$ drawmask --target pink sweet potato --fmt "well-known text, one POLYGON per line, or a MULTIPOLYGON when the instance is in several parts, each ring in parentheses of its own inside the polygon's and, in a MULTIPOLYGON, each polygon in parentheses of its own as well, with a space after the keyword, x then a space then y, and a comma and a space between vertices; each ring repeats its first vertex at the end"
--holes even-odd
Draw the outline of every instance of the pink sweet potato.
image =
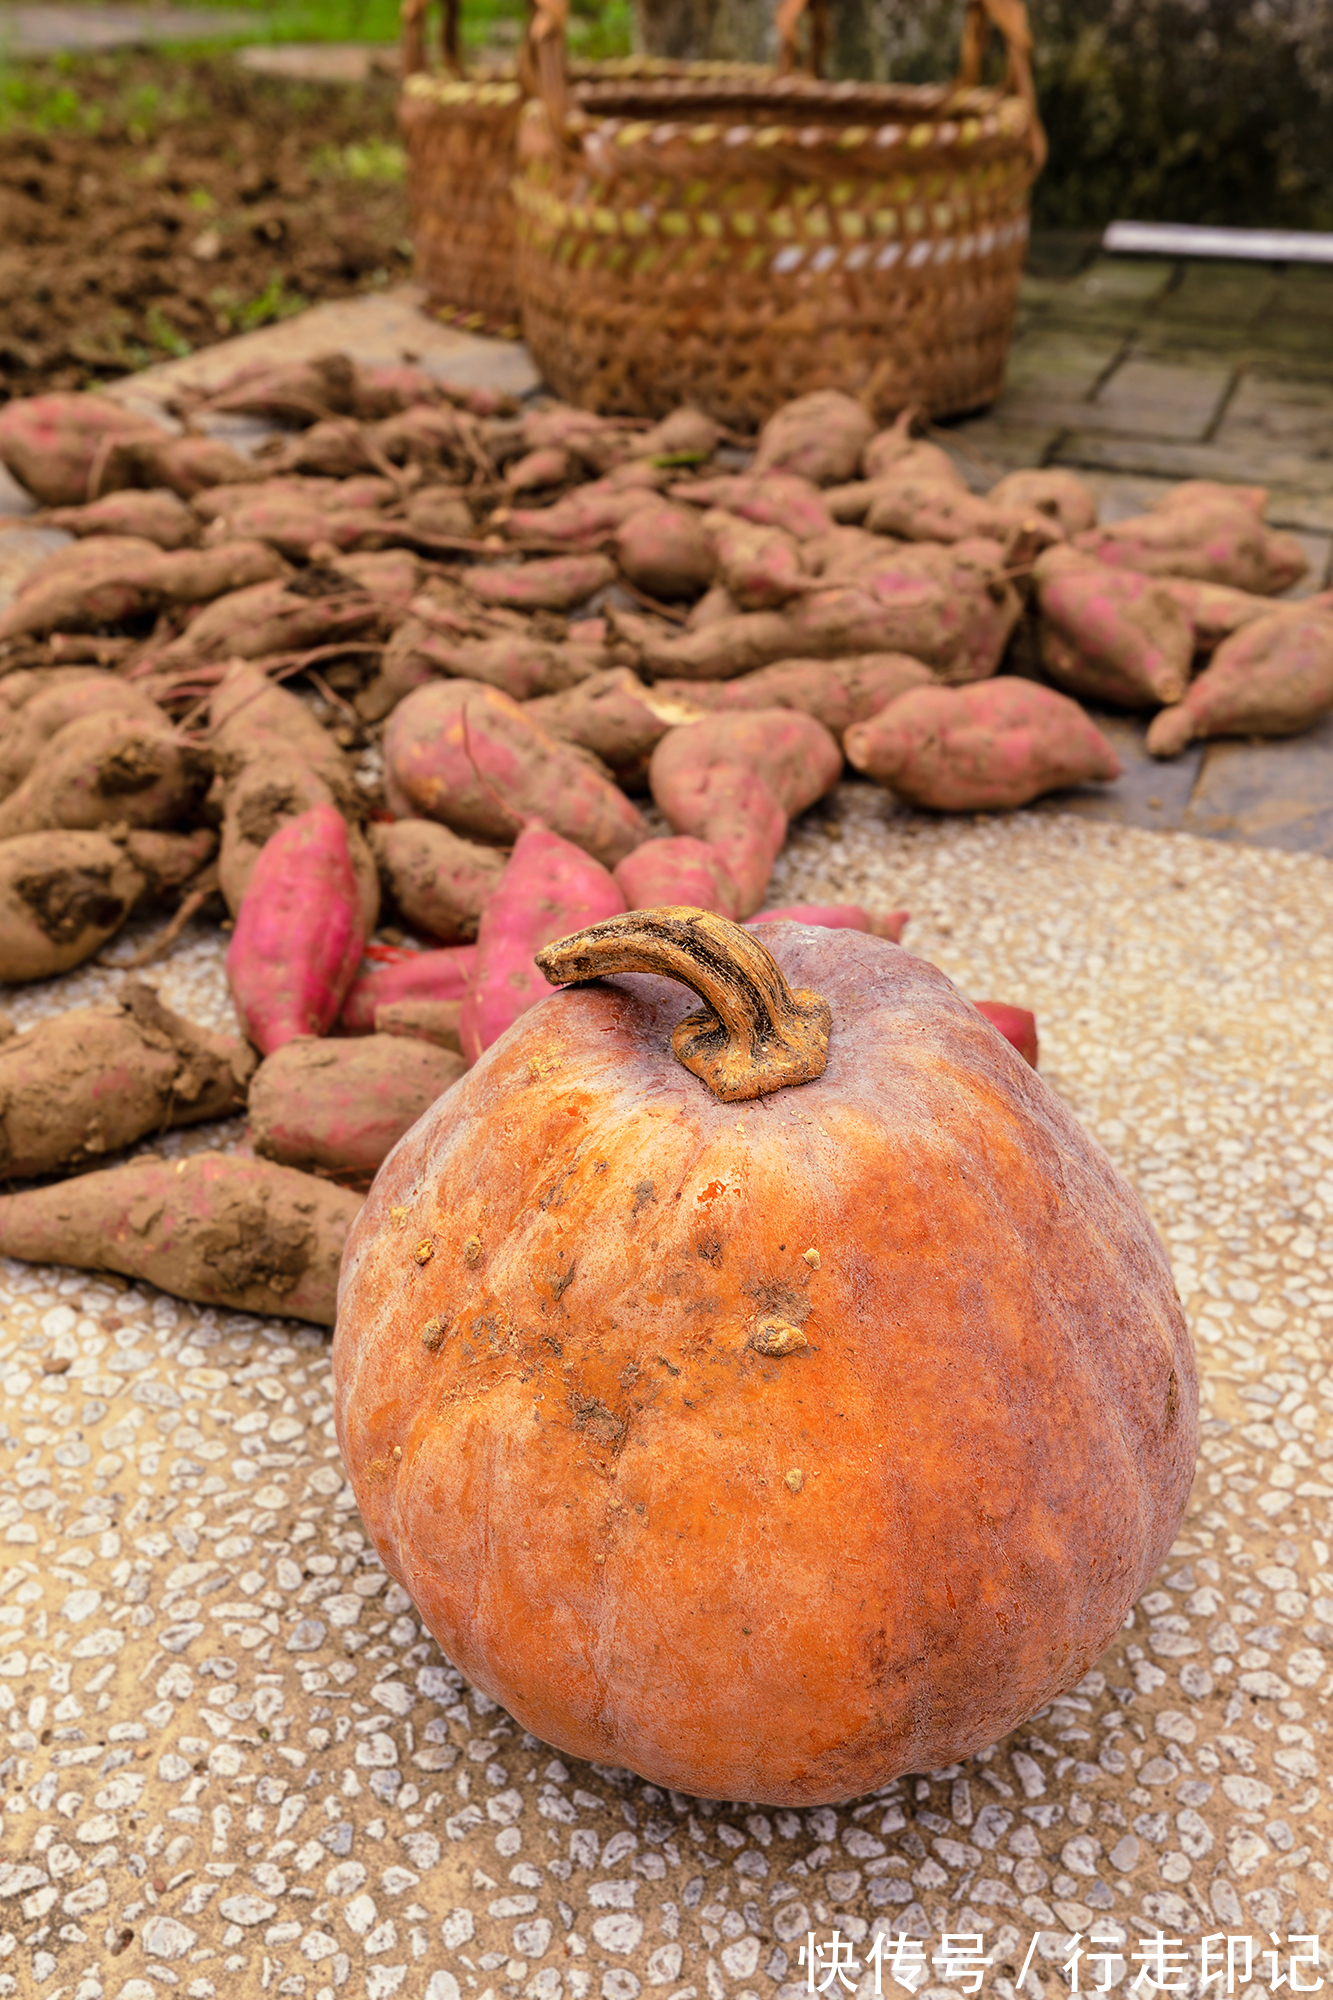
POLYGON ((1179 701, 1188 685, 1194 642, 1189 620, 1165 587, 1139 572, 1113 568, 1064 544, 1042 552, 1033 570, 1040 610, 1039 641, 1042 664, 1058 685, 1074 695, 1136 709, 1179 701))
POLYGON ((1194 480, 1173 488, 1147 513, 1087 531, 1076 538, 1076 545, 1107 563, 1156 576, 1174 576, 1227 585, 1266 596, 1280 593, 1299 581, 1309 567, 1305 553, 1296 537, 1266 528, 1261 515, 1268 496, 1263 488, 1230 487, 1207 480, 1194 480))
POLYGON ((360 962, 365 939, 358 886, 353 869, 345 821, 332 805, 318 806, 280 828, 262 850, 240 907, 227 956, 228 983, 245 1035, 266 1055, 299 1035, 324 1035, 336 1020, 360 962))
POLYGON ((399 1139, 464 1072, 467 1066, 461 1055, 420 1041, 376 1033, 361 1038, 290 1041, 267 1057, 253 1078, 249 1098, 251 1132, 256 1155, 282 1165, 370 1180, 399 1139))
POLYGON ((655 474, 629 483, 613 475, 576 489, 552 505, 539 509, 512 509, 503 523, 507 536, 514 541, 565 544, 572 548, 589 548, 617 530, 640 509, 655 504, 663 476, 655 474))
POLYGON ((550 734, 523 707, 495 689, 470 681, 441 681, 414 691, 394 711, 385 734, 386 790, 391 810, 400 817, 425 816, 487 841, 509 842, 526 819, 536 817, 610 867, 646 837, 647 829, 638 811, 584 755, 550 734))
POLYGON ((720 509, 761 526, 780 527, 800 542, 825 533, 835 524, 825 497, 811 481, 789 473, 772 472, 765 475, 719 475, 676 483, 670 488, 672 498, 709 509, 720 509))
POLYGON ((1045 687, 1014 677, 957 688, 919 688, 902 696, 869 721, 847 731, 843 747, 854 766, 915 805, 943 811, 995 810, 1021 806, 1041 794, 1086 782, 1112 780, 1121 774, 1115 751, 1075 702, 1045 687))
POLYGON ((722 434, 716 422, 694 406, 683 405, 668 414, 636 440, 636 453, 651 459, 662 458, 678 462, 685 459, 706 460, 714 455, 722 434))
POLYGON ((476 937, 481 912, 502 879, 506 857, 502 851, 470 842, 434 821, 411 818, 371 827, 369 837, 384 888, 406 921, 414 928, 447 943, 470 941, 476 937))
POLYGON ((1039 1049, 1035 1016, 1030 1011, 1004 1003, 982 1000, 971 1003, 1016 1050, 1032 1068, 1037 1069, 1039 1049))
POLYGON ((525 1011, 548 993, 547 983, 532 961, 537 951, 558 938, 624 911, 626 900, 611 874, 589 855, 534 819, 524 824, 498 888, 482 912, 473 981, 463 1003, 459 1032, 464 1056, 473 1062, 525 1011))
POLYGON ((50 1017, 0 1046, 0 1181, 79 1169, 164 1128, 227 1116, 244 1105, 247 1081, 255 1066, 252 1052, 238 1041, 198 1028, 164 1006, 151 986, 128 980, 115 1000, 50 1017))
POLYGON ((78 506, 88 498, 89 476, 100 446, 107 437, 143 432, 145 420, 111 399, 92 394, 56 393, 10 400, 0 412, 0 461, 37 500, 51 506, 78 506))
POLYGON ((813 586, 804 566, 799 543, 782 528, 759 525, 717 508, 703 517, 702 532, 713 572, 742 612, 777 608, 813 586))
POLYGON ((303 1319, 330 1326, 334 1321, 337 1279, 344 1242, 364 1198, 310 1175, 239 1155, 204 1153, 173 1161, 149 1158, 0 1198, 0 1254, 32 1262, 116 1272, 184 1298, 238 1312, 303 1319))
POLYGON ((1176 706, 1162 711, 1149 728, 1146 747, 1155 757, 1175 756, 1194 739, 1239 735, 1282 736, 1300 733, 1333 707, 1333 597, 1274 608, 1267 617, 1245 625, 1219 644, 1211 662, 1176 706))
POLYGON ((79 537, 110 534, 134 537, 154 543, 163 550, 174 550, 192 545, 198 540, 199 524, 196 517, 175 492, 163 488, 117 492, 83 505, 54 509, 45 517, 50 525, 79 537))
POLYGON ((724 683, 656 680, 651 696, 658 711, 672 701, 715 712, 762 708, 793 708, 812 715, 838 737, 855 722, 866 720, 911 687, 931 684, 933 677, 927 667, 903 653, 872 653, 831 660, 785 660, 724 683))
POLYGON ((613 875, 630 909, 646 909, 666 905, 683 905, 715 911, 733 919, 740 915, 742 896, 718 850, 709 843, 689 836, 649 839, 617 865, 613 875))
POLYGON ((835 785, 842 772, 842 756, 835 738, 813 718, 795 711, 775 709, 714 716, 669 731, 655 749, 649 768, 653 798, 677 834, 693 836, 714 848, 739 891, 742 916, 759 908, 789 821, 835 785))
POLYGON ((982 498, 955 481, 899 474, 877 483, 877 492, 864 520, 869 531, 917 542, 955 543, 971 537, 989 537, 1013 549, 1021 541, 1023 554, 1063 539, 1063 531, 1046 513, 1003 506, 992 497, 982 498))
POLYGON ((672 501, 656 499, 632 512, 615 531, 613 541, 617 563, 631 583, 652 597, 668 601, 698 596, 712 581, 714 566, 713 554, 697 511, 672 501))
POLYGON ((578 463, 568 451, 559 446, 546 446, 526 453, 506 470, 506 485, 514 493, 538 491, 566 485, 576 477, 578 463))
POLYGON ((760 431, 753 467, 755 474, 778 471, 796 474, 821 487, 852 479, 876 428, 864 406, 839 390, 818 390, 788 401, 769 418, 760 431))
POLYGON ((1161 578, 1160 585, 1184 613, 1191 626, 1195 651, 1210 652, 1225 638, 1258 618, 1268 616, 1274 608, 1270 598, 1232 587, 1179 578, 1161 578))
POLYGON ((915 413, 905 409, 891 427, 878 431, 868 441, 861 455, 861 468, 865 481, 874 482, 891 475, 949 478, 961 485, 966 484, 952 457, 942 447, 912 436, 915 413))
POLYGON ((1090 488, 1073 472, 1057 467, 1023 469, 1005 476, 992 487, 987 497, 993 506, 1011 512, 1043 514, 1056 523, 1068 539, 1094 528, 1098 517, 1098 503, 1090 488))
POLYGON ((566 611, 580 605, 615 579, 615 566, 606 555, 590 553, 468 569, 461 580, 470 594, 484 603, 525 611, 547 610, 566 611))
POLYGON ((773 922, 788 921, 829 928, 844 928, 883 937, 897 944, 910 916, 910 912, 900 911, 876 914, 856 905, 792 905, 766 910, 746 920, 751 927, 773 922))
POLYGON ((114 825, 169 828, 188 821, 197 809, 212 778, 212 762, 207 753, 178 736, 160 710, 154 721, 110 709, 69 723, 47 742, 25 779, 0 804, 0 840, 53 828, 89 830, 114 825))
MULTIPOLYGON (((161 727, 166 722, 161 709, 148 696, 116 675, 93 668, 74 668, 65 670, 34 693, 0 740, 0 799, 6 798, 32 769, 52 739, 70 723, 108 712, 161 727)), ((11 675, 0 688, 19 678, 11 675)))
POLYGON ((376 1030, 378 1013, 386 1007, 418 1003, 461 1003, 471 983, 476 963, 475 944, 424 952, 404 952, 394 960, 377 963, 362 970, 349 989, 342 1009, 341 1025, 351 1033, 362 1034, 376 1030))

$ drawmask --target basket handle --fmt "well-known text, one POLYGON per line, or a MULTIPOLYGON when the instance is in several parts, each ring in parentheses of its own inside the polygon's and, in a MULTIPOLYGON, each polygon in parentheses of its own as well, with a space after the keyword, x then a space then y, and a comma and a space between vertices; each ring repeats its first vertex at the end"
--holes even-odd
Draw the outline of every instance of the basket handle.
POLYGON ((1049 152, 1048 140, 1039 115, 1031 63, 1033 42, 1025 0, 968 0, 963 29, 957 88, 973 88, 979 83, 984 55, 992 27, 1000 33, 1005 45, 1007 60, 1006 85, 1025 102, 1029 115, 1029 148, 1034 177, 1041 172, 1049 152))
MULTIPOLYGON (((570 0, 532 0, 529 27, 520 60, 520 77, 528 94, 540 96, 557 131, 562 129, 568 103, 565 55, 570 0)), ((828 0, 781 0, 776 12, 779 47, 778 73, 785 75, 805 66, 813 77, 820 74, 828 42, 828 0), (800 56, 800 28, 808 12, 810 27, 808 58, 803 65, 800 56)))
MULTIPOLYGON (((407 77, 429 69, 431 65, 426 45, 426 18, 430 0, 402 0, 401 17, 403 75, 407 77)), ((460 17, 460 0, 443 0, 441 27, 441 55, 443 68, 453 76, 460 77, 464 74, 461 52, 460 17)))
POLYGON ((827 53, 829 38, 828 0, 780 0, 776 17, 779 51, 777 67, 779 75, 790 75, 804 67, 812 77, 818 78, 822 73, 827 53), (800 48, 802 22, 807 19, 809 23, 807 60, 802 64, 800 48))

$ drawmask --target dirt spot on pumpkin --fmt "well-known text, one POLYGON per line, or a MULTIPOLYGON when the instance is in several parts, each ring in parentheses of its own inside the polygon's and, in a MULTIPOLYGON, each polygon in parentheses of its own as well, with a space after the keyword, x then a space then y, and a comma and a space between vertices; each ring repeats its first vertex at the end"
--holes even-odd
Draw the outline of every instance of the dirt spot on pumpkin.
POLYGON ((598 1444, 617 1450, 623 1445, 627 1430, 626 1424, 605 1405, 596 1398, 584 1396, 575 1391, 568 1396, 569 1405, 574 1414, 575 1429, 598 1444))
POLYGON ((802 1327, 811 1312, 811 1300, 806 1290, 787 1281, 758 1281, 746 1288, 747 1294, 755 1300, 758 1322, 772 1321, 785 1322, 797 1328, 802 1327))

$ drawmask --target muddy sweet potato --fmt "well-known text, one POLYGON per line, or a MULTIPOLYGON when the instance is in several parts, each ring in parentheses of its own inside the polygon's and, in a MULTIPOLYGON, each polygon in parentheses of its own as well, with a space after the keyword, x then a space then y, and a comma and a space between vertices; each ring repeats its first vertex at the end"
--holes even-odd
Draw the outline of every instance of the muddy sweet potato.
POLYGON ((454 485, 434 484, 423 488, 409 497, 405 511, 406 524, 414 533, 427 538, 451 538, 468 539, 474 537, 477 531, 472 511, 461 487, 454 485))
POLYGON ((48 524, 78 537, 113 534, 146 540, 167 551, 194 545, 198 538, 200 522, 175 492, 164 489, 116 492, 84 505, 53 509, 45 516, 48 524))
POLYGON ((1092 781, 1108 781, 1120 776, 1120 763, 1113 749, 1076 702, 1045 687, 1017 678, 1005 678, 957 688, 919 688, 899 697, 872 719, 845 732, 844 749, 852 764, 914 805, 942 811, 996 810, 1018 807, 1047 792, 1092 781))
POLYGON ((191 1301, 245 1313, 290 1317, 330 1326, 334 1320, 338 1271, 346 1235, 362 1204, 362 1196, 272 1162, 204 1152, 171 1162, 149 1158, 0 1198, 0 1255, 31 1262, 116 1272, 191 1301))
POLYGON ((423 1041, 439 1048, 461 1053, 460 1025, 462 1001, 403 1000, 381 1004, 375 1009, 374 1032, 378 1034, 423 1041))
POLYGON ((1094 528, 1098 518, 1098 503, 1090 488, 1073 472, 1057 467, 1023 469, 1007 475, 992 486, 987 497, 993 506, 1009 512, 1040 513, 1055 522, 1068 539, 1094 528))
POLYGON ((646 909, 666 905, 683 905, 712 910, 733 919, 741 914, 742 894, 718 850, 709 843, 688 835, 649 839, 617 865, 612 873, 630 909, 646 909))
POLYGON ((1038 1067, 1039 1047, 1035 1015, 1028 1010, 999 1002, 980 1000, 971 1003, 1013 1047, 1034 1070, 1038 1067))
POLYGON ((112 399, 93 394, 53 393, 9 401, 0 412, 0 461, 35 499, 49 506, 78 506, 89 498, 89 477, 100 447, 106 438, 143 432, 145 421, 112 399))
POLYGON ((168 552, 137 538, 110 535, 88 538, 39 566, 0 616, 0 639, 27 635, 38 637, 57 631, 95 630, 145 616, 173 603, 192 604, 284 574, 286 566, 273 550, 257 542, 234 542, 212 549, 184 549, 168 552))
POLYGON ((861 457, 861 471, 866 482, 874 482, 889 476, 935 477, 953 481, 961 485, 966 483, 953 458, 943 448, 912 435, 914 411, 903 411, 893 425, 878 431, 867 442, 861 457))
POLYGON ((835 738, 813 718, 796 711, 775 709, 711 716, 669 731, 654 751, 649 771, 653 799, 676 833, 700 839, 716 851, 739 892, 742 916, 752 914, 760 905, 789 821, 831 788, 842 774, 843 758, 835 738))
POLYGON ((506 857, 502 850, 469 842, 436 821, 410 818, 370 827, 368 836, 386 893, 410 926, 447 944, 475 940, 481 912, 503 876, 506 857))
MULTIPOLYGON (((401 415, 384 421, 384 425, 364 425, 349 417, 331 417, 317 421, 302 434, 266 448, 259 469, 285 473, 302 473, 338 481, 369 473, 386 474, 392 463, 380 443, 380 432, 391 425, 400 431, 405 417, 401 415)), ((457 421, 450 413, 427 412, 428 427, 434 432, 437 422, 447 430, 451 445, 457 433, 457 421)))
POLYGON ((1189 620, 1166 587, 1139 572, 1113 568, 1066 544, 1048 549, 1037 558, 1033 573, 1039 608, 1039 647, 1043 666, 1057 684, 1074 695, 1139 710, 1181 700, 1188 684, 1195 641, 1189 620))
POLYGON ((0 1046, 0 1181, 79 1169, 164 1128, 227 1116, 245 1104, 246 1084, 254 1068, 254 1054, 241 1042, 199 1028, 165 1007, 151 985, 127 980, 115 1000, 50 1017, 0 1046))
MULTIPOLYGON (((166 721, 160 708, 147 695, 112 673, 78 667, 64 670, 35 690, 0 737, 0 800, 5 798, 25 779, 54 737, 71 723, 108 712, 159 727, 166 721)), ((19 677, 10 676, 0 687, 7 686, 19 677)))
POLYGON ((282 826, 263 847, 240 906, 227 955, 227 980, 244 1033, 265 1055, 301 1035, 324 1035, 336 1020, 361 961, 365 940, 358 883, 353 869, 345 822, 334 806, 322 804, 282 826))
POLYGON ((863 405, 839 390, 818 390, 794 399, 780 407, 761 428, 752 469, 757 474, 778 471, 796 474, 821 487, 851 480, 860 465, 862 454, 875 432, 874 422, 863 405))
POLYGON ((638 790, 646 783, 647 758, 669 726, 697 718, 701 709, 687 698, 662 699, 657 689, 648 689, 628 668, 596 673, 576 687, 525 704, 528 713, 555 736, 592 752, 611 770, 622 789, 638 790))
POLYGON ((1177 706, 1163 710, 1148 728, 1147 747, 1152 756, 1174 757, 1193 739, 1235 735, 1288 736, 1308 728, 1333 706, 1333 601, 1328 598, 1284 606, 1236 631, 1219 645, 1211 661, 1177 706))
POLYGON ((682 405, 655 424, 635 442, 636 452, 646 458, 679 462, 688 459, 704 461, 712 457, 723 435, 715 421, 693 406, 682 405))
POLYGON ((697 511, 668 500, 657 499, 631 513, 612 536, 616 560, 622 572, 635 587, 655 598, 667 601, 697 597, 713 581, 714 557, 697 511))
POLYGON ((666 475, 650 467, 640 474, 637 466, 573 490, 556 503, 540 509, 511 509, 502 524, 510 541, 564 545, 576 549, 592 547, 622 527, 634 513, 657 502, 666 475))
POLYGON ((206 830, 186 836, 148 832, 113 835, 102 832, 42 832, 0 842, 0 981, 23 982, 53 977, 87 960, 100 950, 141 902, 164 890, 181 885, 210 859, 217 838, 206 830))
POLYGON ((554 447, 564 449, 595 475, 604 474, 634 454, 638 448, 638 438, 616 420, 567 406, 556 405, 525 414, 520 423, 523 445, 529 450, 554 447))
POLYGON ((811 481, 790 473, 771 472, 765 475, 721 475, 679 482, 670 487, 671 498, 711 510, 719 509, 761 526, 782 528, 799 542, 827 532, 835 524, 825 497, 811 481))
POLYGON ((200 521, 211 522, 263 501, 296 501, 325 510, 344 511, 348 509, 379 508, 393 503, 399 494, 396 482, 376 473, 336 480, 311 475, 291 474, 281 475, 269 474, 257 481, 218 484, 191 496, 191 511, 200 521))
POLYGON ((1193 480, 1173 488, 1146 513, 1090 530, 1076 537, 1076 546, 1094 554, 1103 562, 1157 576, 1174 576, 1227 585, 1261 595, 1276 595, 1300 580, 1309 566, 1305 552, 1296 537, 1267 528, 1262 517, 1267 498, 1266 489, 1228 486, 1207 480, 1193 480))
POLYGON ((398 958, 363 968, 348 991, 340 1018, 341 1026, 351 1033, 362 1034, 377 1030, 378 1014, 385 1008, 408 1005, 461 1004, 468 990, 476 963, 475 944, 422 952, 403 951, 398 958))
POLYGON ((422 1041, 376 1033, 353 1039, 309 1039, 289 1042, 266 1058, 255 1075, 249 1091, 250 1129, 256 1155, 285 1166, 369 1180, 404 1133, 466 1070, 463 1056, 422 1041))
POLYGON ((469 594, 486 604, 523 611, 567 611, 581 604, 615 580, 615 566, 606 555, 593 553, 550 558, 536 558, 520 564, 508 563, 487 567, 473 567, 461 579, 469 594))
POLYGON ((873 653, 832 660, 785 660, 730 681, 713 683, 660 679, 653 684, 652 701, 659 714, 672 701, 714 712, 765 708, 792 708, 812 715, 838 737, 855 722, 866 720, 911 687, 930 684, 934 677, 921 662, 901 653, 873 653))
POLYGON ((212 779, 212 761, 206 751, 180 737, 161 713, 152 721, 111 709, 71 722, 48 740, 24 780, 0 803, 0 840, 53 828, 85 830, 114 825, 172 828, 192 819, 212 779))
POLYGON ((347 354, 333 352, 303 360, 286 362, 259 361, 246 364, 200 398, 200 407, 219 413, 259 417, 274 423, 305 425, 329 415, 351 415, 358 407, 358 369, 347 354))
POLYGON ((1159 583, 1184 613, 1192 629, 1195 651, 1211 652, 1223 639, 1259 618, 1268 616, 1274 609, 1272 599, 1228 586, 1177 578, 1160 578, 1159 583))
POLYGON ((1043 512, 1004 507, 991 497, 979 497, 954 481, 902 474, 877 482, 876 494, 863 520, 870 532, 917 542, 955 543, 973 537, 988 537, 1012 549, 1020 543, 1022 556, 1064 538, 1060 526, 1043 512))
POLYGON ((811 579, 802 562, 800 544, 785 529, 759 525, 717 508, 703 516, 702 533, 712 572, 742 612, 779 608, 794 597, 811 588, 811 579))
POLYGON ((526 819, 536 817, 610 868, 644 838, 648 831, 637 809, 587 757, 549 733, 523 707, 495 689, 472 681, 441 681, 414 691, 394 710, 385 733, 386 792, 391 810, 399 817, 427 817, 490 842, 509 842, 526 819))
MULTIPOLYGON (((418 617, 410 616, 398 626, 382 655, 373 704, 379 716, 386 715, 406 694, 442 676, 483 682, 521 701, 571 688, 601 668, 605 657, 601 649, 547 642, 525 632, 507 633, 483 640, 449 637, 418 617)), ((365 714, 369 703, 357 707, 365 714)))
POLYGON ((512 493, 538 492, 563 486, 575 479, 580 469, 578 462, 567 450, 559 446, 545 446, 526 453, 507 467, 504 481, 512 493))
POLYGON ((197 611, 178 638, 156 653, 156 664, 165 668, 190 666, 230 658, 259 659, 271 654, 305 651, 324 644, 378 634, 385 617, 380 607, 346 579, 330 579, 329 593, 313 596, 288 589, 284 578, 226 592, 197 611))
POLYGON ((91 501, 127 488, 164 488, 185 499, 210 487, 261 478, 262 469, 218 438, 206 436, 171 436, 151 430, 124 437, 112 436, 103 441, 90 472, 87 495, 91 501))
POLYGON ((624 911, 626 899, 609 871, 584 851, 532 818, 521 830, 500 882, 481 915, 473 977, 463 1003, 459 1026, 463 1056, 474 1062, 527 1009, 546 996, 549 986, 532 961, 543 945, 624 911))

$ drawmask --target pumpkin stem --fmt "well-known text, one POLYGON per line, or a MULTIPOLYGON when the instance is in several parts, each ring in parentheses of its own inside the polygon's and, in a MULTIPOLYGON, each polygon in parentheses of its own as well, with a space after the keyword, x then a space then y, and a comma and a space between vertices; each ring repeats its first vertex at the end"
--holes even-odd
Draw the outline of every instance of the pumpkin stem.
POLYGON ((644 973, 676 979, 696 992, 706 1005, 683 1019, 671 1035, 676 1058, 726 1103, 749 1099, 820 1078, 826 1066, 831 1019, 829 1004, 814 992, 790 989, 774 958, 751 931, 712 912, 687 906, 665 906, 616 916, 549 945, 536 955, 536 964, 552 985, 579 983, 623 973, 644 973))

